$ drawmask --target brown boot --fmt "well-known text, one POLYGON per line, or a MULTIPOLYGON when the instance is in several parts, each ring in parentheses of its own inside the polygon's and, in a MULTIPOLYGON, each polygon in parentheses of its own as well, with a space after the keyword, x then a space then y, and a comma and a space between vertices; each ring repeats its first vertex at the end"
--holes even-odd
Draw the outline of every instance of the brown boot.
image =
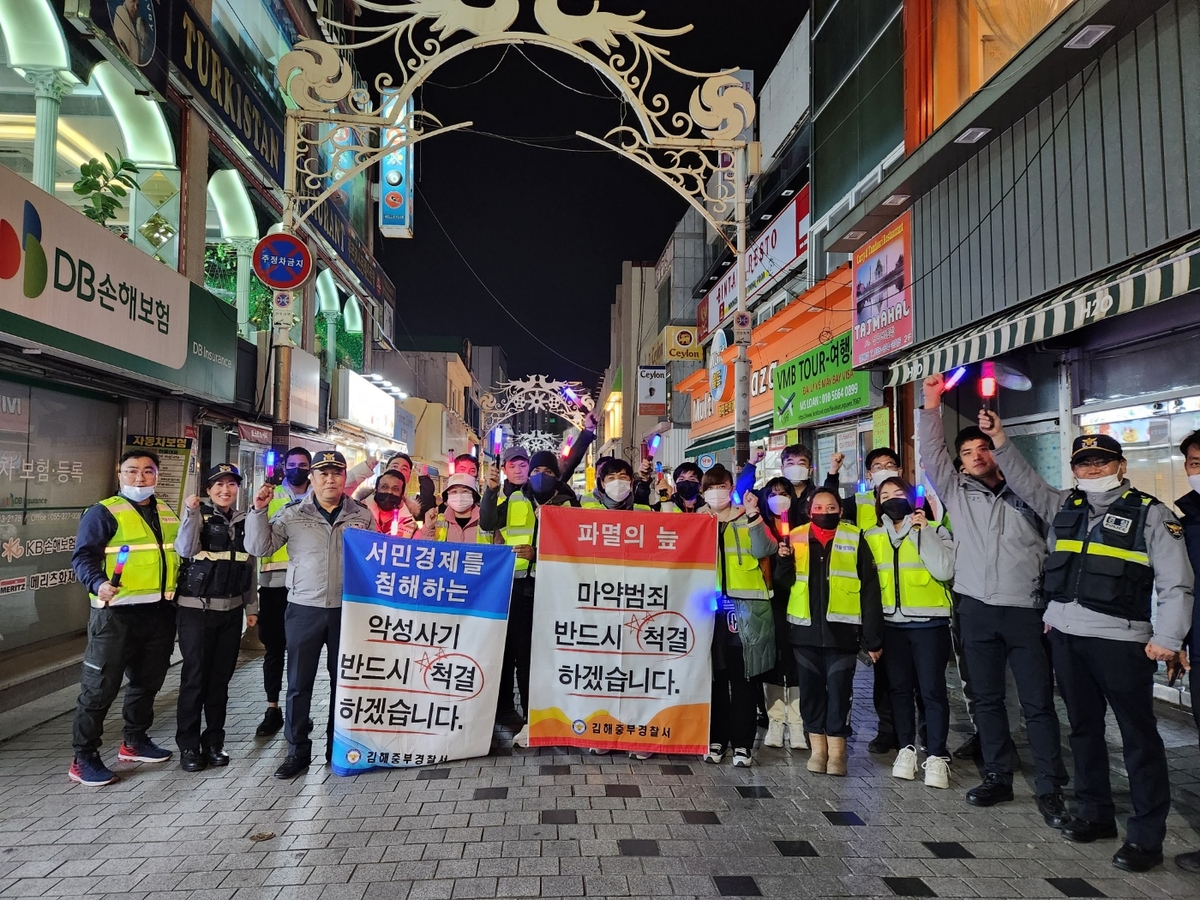
POLYGON ((828 737, 828 750, 829 756, 826 768, 826 773, 833 776, 845 776, 847 772, 847 742, 845 737, 828 737))
POLYGON ((809 733, 809 742, 811 750, 807 766, 808 771, 823 774, 827 772, 828 748, 826 734, 809 733))

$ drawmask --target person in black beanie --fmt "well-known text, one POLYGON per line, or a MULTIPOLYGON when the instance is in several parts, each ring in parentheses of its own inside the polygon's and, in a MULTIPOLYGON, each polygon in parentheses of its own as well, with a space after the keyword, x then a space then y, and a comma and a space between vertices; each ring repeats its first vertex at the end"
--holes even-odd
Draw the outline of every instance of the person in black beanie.
POLYGON ((684 462, 675 468, 672 477, 675 489, 670 498, 662 504, 661 511, 672 513, 689 513, 696 512, 704 508, 706 504, 700 490, 703 471, 696 463, 684 462))

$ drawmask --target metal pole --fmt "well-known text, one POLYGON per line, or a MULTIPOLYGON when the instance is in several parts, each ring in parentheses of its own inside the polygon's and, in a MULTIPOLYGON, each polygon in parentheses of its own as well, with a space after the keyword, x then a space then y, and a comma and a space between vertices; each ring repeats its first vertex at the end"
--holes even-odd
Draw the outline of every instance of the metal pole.
MULTIPOLYGON (((735 429, 734 433, 735 463, 739 468, 745 466, 749 459, 750 423, 750 364, 747 344, 741 343, 737 347, 735 366, 735 429)), ((747 149, 744 145, 735 151, 735 161, 734 170, 736 198, 736 253, 738 313, 747 312, 746 225, 746 213, 747 149)))

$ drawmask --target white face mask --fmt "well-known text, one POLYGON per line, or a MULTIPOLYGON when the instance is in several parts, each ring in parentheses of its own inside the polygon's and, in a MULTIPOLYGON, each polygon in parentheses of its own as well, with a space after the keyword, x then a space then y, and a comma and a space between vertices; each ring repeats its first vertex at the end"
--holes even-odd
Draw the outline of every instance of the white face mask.
POLYGON ((618 503, 624 501, 629 495, 632 489, 632 485, 630 481, 623 479, 614 479, 604 483, 604 490, 609 498, 618 503))
POLYGON ((1186 477, 1192 490, 1200 493, 1200 475, 1191 475, 1186 477))
POLYGON ((1076 479, 1079 489, 1087 493, 1102 493, 1114 490, 1120 486, 1122 482, 1120 475, 1114 474, 1092 479, 1076 479))
POLYGON ((121 486, 120 493, 125 497, 131 501, 136 503, 140 503, 145 501, 155 494, 156 486, 121 486))
POLYGON ((781 516, 789 510, 791 505, 791 498, 785 495, 776 494, 768 497, 767 502, 768 507, 774 515, 781 516))
POLYGON ((706 504, 716 510, 723 510, 729 508, 731 496, 731 490, 727 488, 712 488, 704 492, 704 497, 706 504))
POLYGON ((899 477, 900 473, 893 469, 885 469, 872 472, 871 475, 873 485, 876 489, 885 481, 889 478, 899 477))
POLYGON ((457 513, 462 513, 470 509, 474 504, 474 496, 468 491, 454 491, 448 495, 447 502, 447 506, 457 513))
POLYGON ((810 475, 810 471, 808 467, 797 464, 789 464, 782 467, 782 475, 793 484, 799 484, 809 479, 810 475))

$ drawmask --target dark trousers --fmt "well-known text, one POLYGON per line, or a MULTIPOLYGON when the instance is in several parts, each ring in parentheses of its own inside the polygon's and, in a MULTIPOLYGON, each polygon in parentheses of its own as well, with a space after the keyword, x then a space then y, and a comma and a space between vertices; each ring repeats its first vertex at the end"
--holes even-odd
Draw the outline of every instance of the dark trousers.
POLYGON ((128 681, 123 707, 124 739, 131 743, 145 738, 153 723, 155 698, 164 681, 175 641, 175 608, 167 602, 90 609, 87 645, 81 673, 81 687, 73 724, 73 745, 76 753, 93 753, 101 747, 104 721, 125 677, 128 681))
POLYGON ((917 720, 914 714, 914 700, 920 698, 924 713, 928 756, 948 757, 946 745, 949 726, 949 704, 946 683, 946 670, 951 651, 950 627, 948 622, 936 626, 913 628, 885 626, 882 660, 874 667, 877 680, 881 671, 886 671, 890 689, 897 738, 900 747, 916 746, 917 720))
POLYGON ((951 617, 951 635, 953 643, 953 648, 960 686, 963 694, 968 717, 973 728, 975 728, 975 702, 970 677, 969 668, 963 646, 959 608, 961 601, 961 595, 954 593, 954 606, 951 617))
POLYGON ((220 748, 224 746, 229 683, 236 669, 242 629, 243 610, 207 610, 179 607, 177 618, 178 641, 182 657, 177 712, 177 745, 181 751, 220 748), (201 731, 202 713, 206 728, 201 731))
POLYGON ((852 733, 850 723, 853 689, 853 681, 857 659, 856 653, 838 649, 793 645, 797 669, 797 685, 800 693, 801 711, 806 731, 813 734, 823 734, 833 737, 850 737, 852 733))
POLYGON ((1146 657, 1143 643, 1074 636, 1055 630, 1050 635, 1055 671, 1071 725, 1069 738, 1074 761, 1076 815, 1090 822, 1113 823, 1115 812, 1110 780, 1109 758, 1105 735, 1105 718, 1108 707, 1112 707, 1122 738, 1124 760, 1129 779, 1133 812, 1127 823, 1127 841, 1158 851, 1162 847, 1170 803, 1168 764, 1153 707, 1153 678, 1158 665, 1146 657))
POLYGON ((284 623, 288 592, 286 587, 259 587, 260 605, 257 628, 258 638, 264 647, 263 670, 264 687, 268 703, 278 703, 281 693, 287 643, 284 623))
POLYGON ((287 641, 288 688, 286 698, 285 731, 289 745, 289 754, 311 761, 312 743, 309 736, 312 728, 311 715, 312 696, 323 648, 326 653, 326 664, 330 682, 329 713, 327 727, 327 756, 332 752, 333 724, 336 706, 336 685, 342 609, 313 607, 289 603, 285 613, 285 624, 287 641))
POLYGON ((520 579, 514 582, 511 595, 499 692, 498 712, 507 712, 514 708, 514 678, 525 720, 529 718, 529 692, 533 614, 533 583, 531 579, 520 579))
POLYGON ((1026 723, 1028 736, 1037 771, 1035 784, 1038 795, 1060 791, 1069 779, 1062 760, 1059 723, 1054 705, 1051 669, 1043 638, 1042 612, 1036 609, 987 605, 972 597, 960 595, 961 624, 964 648, 973 684, 976 722, 986 771, 997 775, 1011 785, 1015 751, 1005 704, 1006 666, 1012 670, 1026 723))
POLYGON ((723 648, 724 668, 713 670, 710 723, 710 743, 718 743, 728 747, 752 750, 757 730, 757 704, 756 695, 761 696, 762 688, 760 679, 746 679, 743 654, 741 646, 727 645, 723 648))

